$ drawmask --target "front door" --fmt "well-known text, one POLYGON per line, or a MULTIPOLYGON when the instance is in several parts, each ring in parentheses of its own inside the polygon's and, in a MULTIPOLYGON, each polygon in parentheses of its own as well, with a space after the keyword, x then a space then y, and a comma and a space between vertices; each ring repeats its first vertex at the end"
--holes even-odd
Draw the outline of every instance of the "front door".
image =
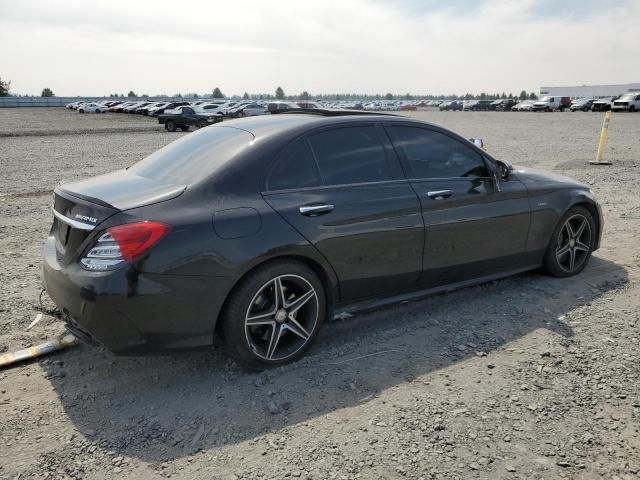
POLYGON ((267 176, 264 199, 325 256, 335 271, 340 283, 341 301, 354 300, 376 295, 386 296, 416 287, 422 267, 424 232, 420 203, 411 185, 403 176, 397 159, 381 127, 375 124, 366 124, 360 126, 337 128, 321 131, 293 143, 279 156, 267 176))
POLYGON ((388 130, 395 146, 404 163, 421 203, 425 228, 425 249, 422 274, 420 282, 426 288, 522 269, 532 261, 524 255, 530 220, 530 208, 526 189, 522 183, 513 179, 497 185, 488 167, 488 162, 478 150, 468 142, 455 138, 435 129, 410 126, 389 126, 388 130))

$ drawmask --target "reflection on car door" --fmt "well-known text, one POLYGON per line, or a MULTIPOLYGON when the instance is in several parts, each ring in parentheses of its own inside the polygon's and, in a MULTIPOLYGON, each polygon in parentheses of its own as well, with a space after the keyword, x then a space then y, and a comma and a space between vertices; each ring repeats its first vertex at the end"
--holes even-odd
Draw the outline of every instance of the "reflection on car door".
POLYGON ((500 183, 498 190, 481 153, 469 143, 431 129, 412 126, 389 126, 387 129, 411 179, 411 183, 420 199, 425 227, 425 251, 420 285, 428 288, 518 270, 530 265, 532 260, 525 254, 526 243, 530 220, 530 209, 526 189, 522 183, 515 179, 500 183))
POLYGON ((387 295, 416 287, 422 267, 424 232, 420 204, 414 191, 403 175, 397 159, 380 126, 371 124, 360 126, 328 129, 314 134, 291 145, 276 161, 267 177, 265 200, 325 256, 334 269, 340 282, 341 300, 353 300, 379 294, 387 295))

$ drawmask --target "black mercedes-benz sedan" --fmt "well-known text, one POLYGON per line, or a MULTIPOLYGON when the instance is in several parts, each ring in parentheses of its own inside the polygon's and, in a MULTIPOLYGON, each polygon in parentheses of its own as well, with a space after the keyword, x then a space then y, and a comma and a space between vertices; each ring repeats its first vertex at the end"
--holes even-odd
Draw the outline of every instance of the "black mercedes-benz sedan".
POLYGON ((124 170, 56 187, 54 195, 53 226, 44 246, 43 284, 76 335, 118 353, 127 354, 212 345, 215 335, 221 335, 230 357, 253 369, 290 362, 308 350, 324 321, 338 311, 375 306, 486 281, 541 267, 553 276, 566 277, 582 272, 600 240, 603 224, 601 210, 589 187, 568 178, 526 168, 513 168, 509 162, 497 160, 468 140, 438 126, 400 116, 314 110, 240 119, 210 126, 183 137, 124 170))

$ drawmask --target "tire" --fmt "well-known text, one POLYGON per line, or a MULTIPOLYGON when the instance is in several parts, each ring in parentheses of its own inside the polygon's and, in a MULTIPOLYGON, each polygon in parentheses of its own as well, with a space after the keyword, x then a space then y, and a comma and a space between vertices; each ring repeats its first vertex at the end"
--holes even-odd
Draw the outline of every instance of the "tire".
POLYGON ((631 113, 635 112, 635 110, 636 110, 634 105, 632 105, 630 106, 628 111, 631 113))
POLYGON ((544 259, 544 269, 549 275, 562 278, 577 275, 586 267, 593 251, 597 235, 596 225, 592 215, 586 208, 576 206, 569 209, 558 223, 552 234, 544 259))
POLYGON ((79 113, 83 113, 81 114, 85 113, 83 109, 81 109, 80 108, 79 113))
POLYGON ((169 120, 165 123, 165 127, 167 131, 171 132, 175 132, 176 130, 176 125, 174 121, 173 120, 169 120))
POLYGON ((97 109, 96 108, 95 113, 100 113, 100 111, 101 110, 97 109))
POLYGON ((202 119, 200 119, 197 124, 198 128, 203 128, 207 126, 208 124, 206 120, 202 119))
POLYGON ((300 357, 313 343, 325 319, 326 313, 326 296, 323 284, 312 270, 301 262, 287 260, 271 262, 259 267, 248 275, 233 291, 227 301, 222 317, 222 332, 226 353, 245 368, 259 370, 288 363, 300 357), (283 292, 284 298, 278 295, 279 300, 275 300, 277 291, 283 292), (303 303, 296 309, 296 299, 303 303), (253 325, 247 325, 247 321, 253 321, 253 325))
POLYGON ((182 130, 181 131, 185 132, 189 130, 189 126, 185 125, 178 127, 182 130))

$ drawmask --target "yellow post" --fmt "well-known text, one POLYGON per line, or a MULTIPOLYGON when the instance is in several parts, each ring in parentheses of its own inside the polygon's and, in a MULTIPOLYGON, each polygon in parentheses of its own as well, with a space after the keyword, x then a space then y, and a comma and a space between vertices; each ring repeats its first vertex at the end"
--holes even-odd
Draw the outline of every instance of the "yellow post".
POLYGON ((603 155, 608 133, 608 129, 611 117, 612 112, 608 110, 605 114, 604 120, 601 132, 600 139, 598 147, 595 161, 588 162, 593 165, 611 165, 611 162, 605 161, 602 160, 603 155))

